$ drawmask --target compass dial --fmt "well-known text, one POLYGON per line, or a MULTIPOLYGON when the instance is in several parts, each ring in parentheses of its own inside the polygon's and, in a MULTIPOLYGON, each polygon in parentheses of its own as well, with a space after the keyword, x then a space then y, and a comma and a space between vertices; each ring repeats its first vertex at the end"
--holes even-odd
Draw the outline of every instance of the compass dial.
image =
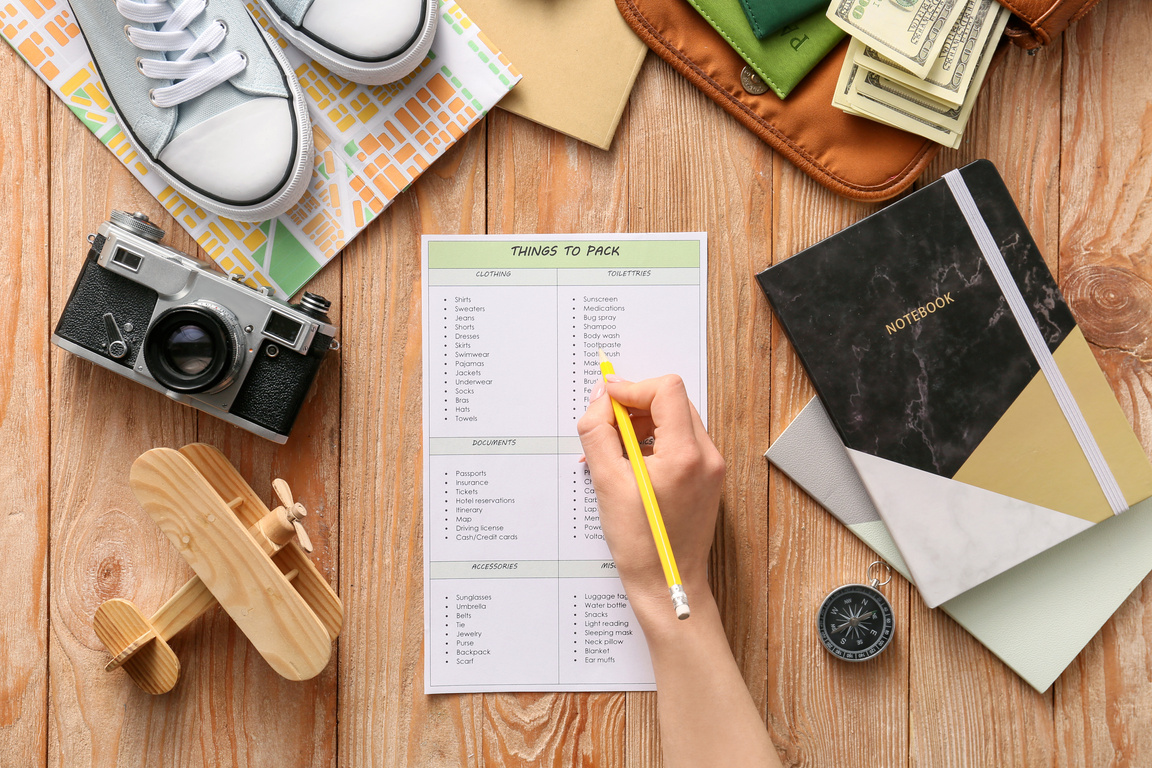
POLYGON ((820 638, 826 649, 835 656, 848 661, 864 661, 881 653, 891 641, 894 628, 893 612, 887 599, 876 589, 862 584, 849 584, 836 589, 825 598, 818 612, 817 625, 820 638))

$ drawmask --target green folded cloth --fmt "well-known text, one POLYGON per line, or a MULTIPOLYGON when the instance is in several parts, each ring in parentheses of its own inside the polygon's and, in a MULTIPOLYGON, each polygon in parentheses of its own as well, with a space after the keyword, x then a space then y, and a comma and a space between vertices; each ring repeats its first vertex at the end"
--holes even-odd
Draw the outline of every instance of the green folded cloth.
POLYGON ((827 11, 830 0, 740 0, 747 19, 757 37, 762 39, 783 28, 820 10, 827 11))
POLYGON ((828 19, 823 9, 777 31, 764 40, 758 39, 749 26, 741 9, 741 0, 689 0, 694 7, 725 39, 772 91, 782 99, 830 52, 843 37, 845 33, 828 19))

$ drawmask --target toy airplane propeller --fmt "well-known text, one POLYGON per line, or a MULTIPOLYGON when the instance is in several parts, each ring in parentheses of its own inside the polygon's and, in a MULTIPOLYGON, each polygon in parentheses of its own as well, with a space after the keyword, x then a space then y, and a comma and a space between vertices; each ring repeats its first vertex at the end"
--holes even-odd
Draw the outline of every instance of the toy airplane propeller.
POLYGON ((96 633, 113 657, 106 667, 107 672, 122 666, 134 682, 147 693, 158 694, 171 690, 179 677, 180 663, 167 641, 217 602, 227 612, 273 669, 288 680, 305 680, 324 670, 342 625, 342 602, 304 553, 313 547, 300 521, 308 514, 302 504, 295 502, 287 483, 277 478, 272 485, 281 505, 270 511, 221 452, 210 446, 194 443, 179 450, 156 448, 141 455, 132 466, 129 481, 139 502, 197 574, 149 618, 128 600, 112 599, 100 605, 93 620, 96 633))

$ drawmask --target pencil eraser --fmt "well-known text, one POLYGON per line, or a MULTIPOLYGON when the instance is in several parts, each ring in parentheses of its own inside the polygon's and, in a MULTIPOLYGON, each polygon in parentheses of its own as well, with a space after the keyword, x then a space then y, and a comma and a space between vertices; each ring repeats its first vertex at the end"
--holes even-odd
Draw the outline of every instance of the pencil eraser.
POLYGON ((683 588, 679 583, 674 583, 669 589, 675 613, 679 620, 683 620, 689 618, 690 612, 686 594, 683 588))

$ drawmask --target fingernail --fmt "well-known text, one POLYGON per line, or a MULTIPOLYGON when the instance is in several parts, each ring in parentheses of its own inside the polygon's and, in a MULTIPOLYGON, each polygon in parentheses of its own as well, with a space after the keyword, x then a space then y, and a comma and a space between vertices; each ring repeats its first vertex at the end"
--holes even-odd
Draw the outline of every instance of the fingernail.
POLYGON ((624 381, 621 377, 615 374, 608 374, 604 377, 606 381, 613 383, 619 383, 624 381))
POLYGON ((582 454, 578 459, 578 463, 586 463, 586 456, 582 454))
POLYGON ((593 402, 603 395, 605 391, 605 386, 603 382, 598 380, 593 384, 589 398, 589 403, 593 402))

